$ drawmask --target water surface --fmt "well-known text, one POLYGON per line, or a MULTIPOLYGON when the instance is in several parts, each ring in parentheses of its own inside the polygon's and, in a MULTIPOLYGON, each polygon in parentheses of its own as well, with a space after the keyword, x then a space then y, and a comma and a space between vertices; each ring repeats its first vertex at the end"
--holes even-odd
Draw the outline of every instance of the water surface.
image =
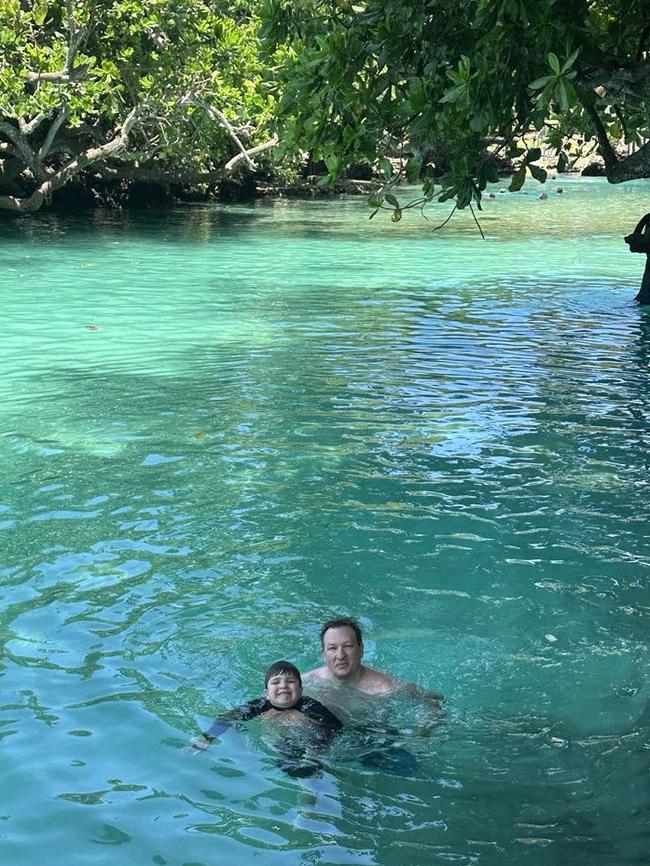
POLYGON ((410 212, 399 225, 368 216, 357 198, 180 207, 164 214, 39 215, 0 223, 3 331, 0 347, 1 461, 0 731, 5 765, 0 800, 0 845, 11 866, 48 862, 192 866, 220 864, 416 866, 434 864, 638 864, 648 853, 650 742, 648 699, 649 540, 648 314, 633 303, 645 263, 621 242, 650 204, 650 183, 610 187, 601 180, 567 180, 547 199, 498 193, 484 204, 482 242, 469 213, 456 216, 441 233, 430 231, 449 212, 440 205, 425 220, 410 212), (447 695, 445 724, 421 733, 422 709, 396 702, 376 709, 377 724, 397 731, 416 768, 379 770, 364 764, 365 745, 350 736, 335 746, 313 781, 290 779, 276 767, 272 738, 259 726, 233 732, 196 760, 181 749, 217 713, 257 694, 266 664, 286 655, 304 669, 318 664, 317 630, 324 619, 341 612, 358 616, 365 631, 367 662, 447 695))

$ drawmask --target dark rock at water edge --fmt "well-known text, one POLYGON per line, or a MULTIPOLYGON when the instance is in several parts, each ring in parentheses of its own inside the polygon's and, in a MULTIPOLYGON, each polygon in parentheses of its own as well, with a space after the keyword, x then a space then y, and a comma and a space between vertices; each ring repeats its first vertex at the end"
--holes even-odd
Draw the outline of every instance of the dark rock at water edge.
POLYGON ((606 169, 603 161, 592 161, 581 170, 581 175, 587 177, 602 177, 606 176, 606 169))

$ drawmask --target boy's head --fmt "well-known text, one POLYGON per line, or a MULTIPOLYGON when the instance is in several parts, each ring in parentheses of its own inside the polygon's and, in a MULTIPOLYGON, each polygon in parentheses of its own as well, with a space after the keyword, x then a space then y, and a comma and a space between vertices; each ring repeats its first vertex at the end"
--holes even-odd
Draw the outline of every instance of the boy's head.
POLYGON ((279 709, 288 709, 294 707, 300 700, 302 696, 302 684, 300 672, 293 664, 285 660, 281 660, 272 664, 265 673, 265 694, 270 703, 279 709))

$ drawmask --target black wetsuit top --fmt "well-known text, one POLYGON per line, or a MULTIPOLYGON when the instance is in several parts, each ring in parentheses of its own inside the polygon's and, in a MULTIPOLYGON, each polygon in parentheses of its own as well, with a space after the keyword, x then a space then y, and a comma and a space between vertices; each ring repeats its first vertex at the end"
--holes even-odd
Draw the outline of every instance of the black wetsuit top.
POLYGON ((330 741, 335 734, 342 730, 343 726, 339 719, 328 709, 324 705, 312 698, 304 696, 294 706, 285 708, 275 707, 268 699, 262 698, 256 699, 246 703, 215 719, 211 726, 203 735, 208 740, 214 739, 236 722, 250 720, 271 710, 297 710, 311 720, 318 726, 319 740, 324 744, 330 741))
POLYGON ((274 709, 279 711, 294 709, 299 711, 314 723, 308 732, 307 743, 302 736, 299 742, 294 741, 278 742, 277 746, 284 756, 279 762, 279 768, 291 776, 300 777, 310 776, 322 767, 314 756, 314 752, 318 753, 329 744, 333 737, 341 731, 343 726, 339 719, 321 703, 312 698, 303 696, 293 707, 281 708, 275 707, 269 700, 262 698, 248 702, 215 719, 211 726, 203 735, 207 740, 212 741, 235 723, 252 719, 274 709))

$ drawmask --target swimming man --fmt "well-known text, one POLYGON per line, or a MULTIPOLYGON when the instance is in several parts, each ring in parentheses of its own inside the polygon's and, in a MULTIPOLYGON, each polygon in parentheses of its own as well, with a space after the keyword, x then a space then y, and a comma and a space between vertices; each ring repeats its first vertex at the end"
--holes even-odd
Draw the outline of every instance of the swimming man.
POLYGON ((344 617, 327 621, 320 630, 321 652, 325 664, 306 673, 304 679, 313 683, 323 682, 336 683, 347 686, 362 694, 373 695, 402 695, 427 705, 435 710, 439 709, 443 696, 438 693, 429 692, 421 687, 363 665, 364 646, 361 629, 358 622, 351 618, 344 617))

